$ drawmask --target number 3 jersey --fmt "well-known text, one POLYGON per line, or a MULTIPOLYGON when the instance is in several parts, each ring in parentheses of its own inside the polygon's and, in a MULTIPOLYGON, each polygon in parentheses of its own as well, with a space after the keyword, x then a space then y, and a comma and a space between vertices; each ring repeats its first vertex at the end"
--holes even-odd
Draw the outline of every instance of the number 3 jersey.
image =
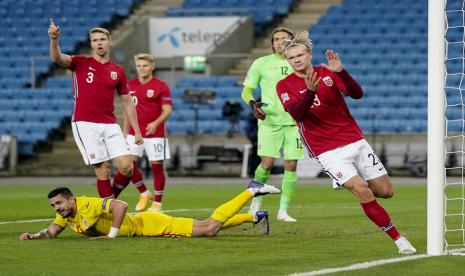
MULTIPOLYGON (((161 138, 166 136, 165 122, 160 123, 157 127, 154 133, 150 135, 146 135, 146 128, 148 124, 156 120, 161 114, 163 105, 172 105, 172 98, 170 90, 167 84, 163 81, 153 76, 152 79, 146 83, 143 84, 137 79, 129 81, 129 92, 134 102, 136 108, 140 130, 144 138, 161 138)), ((135 134, 134 130, 131 125, 131 127, 128 134, 134 135, 135 134)))
MULTIPOLYGON (((357 98, 363 97, 363 92, 360 86, 350 76, 345 70, 340 73, 334 73, 323 67, 312 67, 317 73, 317 77, 321 77, 312 106, 299 110, 304 113, 297 116, 304 118, 300 121, 296 120, 301 136, 303 143, 311 157, 317 156, 325 152, 354 142, 363 139, 363 134, 349 110, 344 98, 343 94, 357 98)), ((307 90, 304 78, 299 77, 294 73, 277 83, 277 92, 280 100, 285 110, 289 112, 293 105, 298 105, 303 103, 305 93, 312 93, 307 90)), ((295 119, 296 114, 291 114, 295 119)))
POLYGON ((121 66, 111 61, 102 64, 92 57, 78 56, 72 56, 70 68, 72 71, 74 97, 75 101, 74 106, 73 121, 83 121, 97 123, 107 123, 109 124, 116 123, 116 118, 114 114, 114 98, 115 90, 121 95, 128 93, 128 87, 126 74, 121 66))

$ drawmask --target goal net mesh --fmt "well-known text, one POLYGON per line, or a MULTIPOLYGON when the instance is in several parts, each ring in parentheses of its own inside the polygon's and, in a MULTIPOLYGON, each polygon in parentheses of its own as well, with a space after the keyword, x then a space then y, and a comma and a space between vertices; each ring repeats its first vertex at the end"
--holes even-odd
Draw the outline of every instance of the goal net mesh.
POLYGON ((445 120, 446 125, 445 142, 445 184, 444 189, 445 203, 444 232, 445 252, 458 251, 465 250, 465 232, 464 228, 465 224, 464 216, 465 192, 464 173, 465 141, 465 131, 464 127, 465 111, 464 107, 465 95, 465 81, 464 77, 465 67, 465 34, 464 30, 465 24, 464 9, 465 5, 465 1, 453 0, 449 1, 445 0, 445 21, 446 25, 445 36, 445 45, 446 49, 445 62, 445 68, 446 72, 445 77, 445 120))

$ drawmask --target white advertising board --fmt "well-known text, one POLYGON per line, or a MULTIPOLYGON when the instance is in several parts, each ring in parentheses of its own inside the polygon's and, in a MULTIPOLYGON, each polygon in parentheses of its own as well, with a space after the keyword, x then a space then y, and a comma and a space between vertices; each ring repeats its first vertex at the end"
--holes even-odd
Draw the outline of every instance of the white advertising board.
POLYGON ((234 16, 229 17, 183 17, 151 18, 149 21, 149 33, 150 53, 157 58, 167 58, 175 56, 196 55, 204 55, 208 47, 218 41, 230 27, 240 20, 240 17, 234 16))

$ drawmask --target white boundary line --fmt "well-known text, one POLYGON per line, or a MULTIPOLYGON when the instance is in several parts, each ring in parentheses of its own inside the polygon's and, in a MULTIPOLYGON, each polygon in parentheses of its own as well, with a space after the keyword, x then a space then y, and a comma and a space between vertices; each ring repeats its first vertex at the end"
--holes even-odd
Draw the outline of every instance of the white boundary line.
POLYGON ((358 263, 352 265, 341 267, 324 269, 307 272, 298 273, 290 274, 290 276, 302 276, 321 275, 339 272, 346 271, 357 270, 369 268, 377 266, 391 263, 395 263, 414 260, 419 259, 425 258, 432 257, 432 255, 422 254, 420 255, 415 255, 411 256, 403 257, 388 259, 377 260, 368 262, 358 263))
MULTIPOLYGON (((55 219, 53 218, 48 218, 44 219, 36 219, 28 220, 8 221, 0 221, 0 225, 14 224, 31 223, 38 222, 51 221, 55 219)), ((201 208, 197 209, 180 209, 168 210, 164 210, 162 211, 166 213, 175 212, 180 212, 199 211, 212 211, 215 209, 207 208, 201 208)), ((136 213, 128 213, 131 214, 138 214, 136 213)))

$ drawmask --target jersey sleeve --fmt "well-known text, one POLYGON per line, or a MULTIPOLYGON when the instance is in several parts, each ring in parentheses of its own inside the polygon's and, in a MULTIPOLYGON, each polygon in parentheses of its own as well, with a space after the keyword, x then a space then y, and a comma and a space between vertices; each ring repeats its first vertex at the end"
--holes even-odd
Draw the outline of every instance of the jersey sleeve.
POLYGON ((163 83, 161 91, 161 101, 162 105, 172 105, 172 95, 170 91, 169 86, 164 83, 163 83))
POLYGON ((287 107, 296 103, 298 99, 295 99, 297 98, 291 96, 292 94, 290 90, 286 84, 285 79, 280 81, 279 81, 276 86, 276 90, 280 101, 283 106, 284 110, 287 110, 287 107))
POLYGON ((78 63, 82 60, 82 57, 74 55, 75 56, 71 56, 71 63, 69 67, 70 70, 75 71, 76 68, 78 63))
POLYGON ((118 94, 121 95, 127 94, 129 93, 128 82, 126 74, 124 70, 122 69, 121 68, 120 77, 121 75, 117 88, 118 94))
POLYGON ((53 223, 54 224, 58 225, 64 228, 66 228, 68 224, 68 221, 61 216, 60 214, 56 213, 56 215, 55 219, 53 223))
POLYGON ((251 66, 248 71, 245 79, 243 83, 244 86, 249 87, 253 89, 257 88, 260 82, 261 77, 260 76, 260 62, 257 60, 255 60, 251 66))

